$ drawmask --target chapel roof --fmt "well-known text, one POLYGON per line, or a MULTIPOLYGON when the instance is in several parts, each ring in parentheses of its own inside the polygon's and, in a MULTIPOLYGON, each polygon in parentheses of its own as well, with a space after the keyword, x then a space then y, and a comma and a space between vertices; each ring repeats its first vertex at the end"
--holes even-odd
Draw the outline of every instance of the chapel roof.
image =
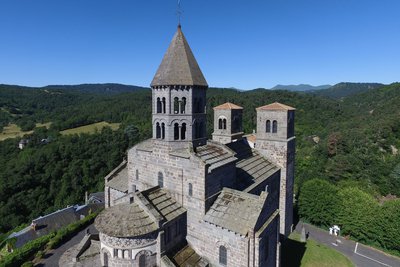
POLYGON ((234 110, 243 109, 243 107, 237 105, 230 102, 226 102, 226 103, 220 105, 213 108, 215 110, 234 110))
POLYGON ((128 186, 128 179, 129 179, 128 175, 128 171, 127 162, 123 161, 121 164, 108 174, 105 178, 106 184, 105 186, 110 187, 121 192, 127 192, 128 186))
POLYGON ((148 190, 140 192, 149 202, 155 209, 165 220, 170 221, 186 212, 186 210, 178 203, 176 201, 170 194, 166 189, 156 186, 148 190))
POLYGON ((270 177, 274 174, 279 171, 279 167, 269 161, 264 157, 257 151, 253 149, 244 141, 238 141, 227 144, 230 149, 236 153, 235 156, 238 160, 236 164, 237 188, 246 192, 250 191, 251 189, 270 177))
POLYGON ((230 163, 234 162, 238 159, 234 156, 234 152, 227 147, 218 143, 208 140, 206 145, 197 147, 196 150, 196 154, 205 164, 209 165, 209 171, 230 163))
POLYGON ((204 217, 203 220, 214 225, 224 228, 244 236, 246 236, 250 230, 254 230, 258 219, 263 208, 266 196, 259 196, 227 188, 223 188, 220 194, 208 211, 204 217))
POLYGON ((105 234, 109 236, 118 237, 128 237, 139 236, 154 232, 154 231, 158 230, 157 224, 146 211, 141 208, 137 203, 126 203, 113 206, 102 211, 97 217, 95 221, 95 226, 98 231, 105 234))
POLYGON ((187 41, 179 25, 167 51, 164 56, 160 65, 151 83, 151 86, 174 85, 195 85, 208 87, 208 85, 193 54, 187 41))
POLYGON ((296 109, 292 107, 278 102, 274 102, 274 103, 263 106, 256 108, 256 110, 294 110, 296 109))

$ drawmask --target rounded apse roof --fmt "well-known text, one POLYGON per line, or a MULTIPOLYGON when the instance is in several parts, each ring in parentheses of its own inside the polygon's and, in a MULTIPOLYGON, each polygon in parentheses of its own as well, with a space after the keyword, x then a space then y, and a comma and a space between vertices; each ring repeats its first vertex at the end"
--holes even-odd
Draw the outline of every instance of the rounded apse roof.
POLYGON ((95 221, 95 226, 99 232, 103 233, 109 236, 116 237, 132 237, 139 236, 151 233, 158 230, 158 226, 150 217, 146 212, 135 203, 129 204, 121 204, 113 206, 102 211, 97 217, 95 221))

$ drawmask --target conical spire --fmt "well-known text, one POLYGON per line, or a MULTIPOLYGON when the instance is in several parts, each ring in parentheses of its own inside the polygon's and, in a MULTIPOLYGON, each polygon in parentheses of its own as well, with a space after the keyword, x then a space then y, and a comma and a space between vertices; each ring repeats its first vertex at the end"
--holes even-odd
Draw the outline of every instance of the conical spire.
POLYGON ((172 85, 191 85, 204 86, 209 87, 189 46, 183 34, 179 25, 177 30, 163 59, 152 81, 151 86, 172 85))

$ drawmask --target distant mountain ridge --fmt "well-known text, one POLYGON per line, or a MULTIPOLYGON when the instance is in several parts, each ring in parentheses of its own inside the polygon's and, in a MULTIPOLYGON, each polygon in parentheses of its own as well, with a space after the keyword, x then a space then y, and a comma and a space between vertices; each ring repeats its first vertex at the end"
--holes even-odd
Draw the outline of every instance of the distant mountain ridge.
POLYGON ((318 90, 310 92, 311 93, 320 96, 328 97, 337 99, 350 96, 353 95, 366 92, 375 89, 377 89, 384 86, 384 84, 378 83, 359 83, 341 82, 327 89, 322 90, 318 90))
POLYGON ((58 90, 62 90, 77 91, 86 93, 107 94, 116 94, 136 91, 137 90, 143 90, 150 89, 147 87, 143 87, 131 85, 127 85, 114 83, 106 83, 104 84, 90 84, 68 85, 49 85, 41 88, 41 89, 58 90))
POLYGON ((332 87, 332 85, 325 85, 313 86, 308 84, 290 85, 281 85, 279 84, 274 87, 270 89, 273 90, 285 90, 297 92, 301 92, 318 90, 322 90, 327 89, 332 87))

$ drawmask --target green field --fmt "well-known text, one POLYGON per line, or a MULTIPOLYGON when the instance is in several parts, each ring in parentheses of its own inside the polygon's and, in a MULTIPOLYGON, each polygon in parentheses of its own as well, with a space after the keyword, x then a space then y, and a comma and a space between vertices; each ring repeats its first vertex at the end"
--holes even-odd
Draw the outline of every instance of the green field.
POLYGON ((354 266, 350 260, 346 257, 337 251, 315 241, 310 239, 305 243, 300 242, 300 235, 294 231, 284 243, 282 247, 283 248, 282 261, 282 266, 288 266, 293 267, 297 266, 306 267, 352 267, 354 266))
MULTIPOLYGON (((105 127, 109 127, 113 130, 117 130, 121 123, 110 123, 103 121, 101 122, 95 123, 79 127, 69 129, 59 132, 63 135, 68 135, 86 133, 90 133, 88 134, 95 133, 96 131, 100 131, 105 127)), ((10 124, 4 128, 0 135, 0 141, 10 138, 22 137, 22 136, 33 133, 33 131, 22 131, 20 127, 15 124, 10 124)), ((51 122, 47 123, 36 123, 36 127, 43 127, 50 128, 51 122)))
POLYGON ((68 135, 86 133, 90 133, 88 134, 95 133, 96 131, 100 131, 105 127, 109 127, 113 130, 117 130, 119 128, 120 124, 121 123, 110 123, 103 121, 101 122, 95 123, 79 127, 75 128, 68 129, 60 132, 63 135, 68 135))
MULTIPOLYGON (((10 124, 4 128, 2 132, 0 132, 0 141, 2 141, 6 139, 11 138, 21 137, 27 134, 31 134, 33 133, 32 129, 31 131, 22 131, 20 127, 15 124, 10 124)), ((47 122, 49 123, 36 123, 36 127, 44 127, 49 128, 51 124, 51 122, 47 122)))
POLYGON ((9 124, 8 126, 4 127, 3 131, 0 134, 0 141, 2 141, 6 139, 11 138, 21 137, 26 134, 30 134, 34 131, 25 131, 27 132, 22 131, 20 127, 15 124, 9 124))

